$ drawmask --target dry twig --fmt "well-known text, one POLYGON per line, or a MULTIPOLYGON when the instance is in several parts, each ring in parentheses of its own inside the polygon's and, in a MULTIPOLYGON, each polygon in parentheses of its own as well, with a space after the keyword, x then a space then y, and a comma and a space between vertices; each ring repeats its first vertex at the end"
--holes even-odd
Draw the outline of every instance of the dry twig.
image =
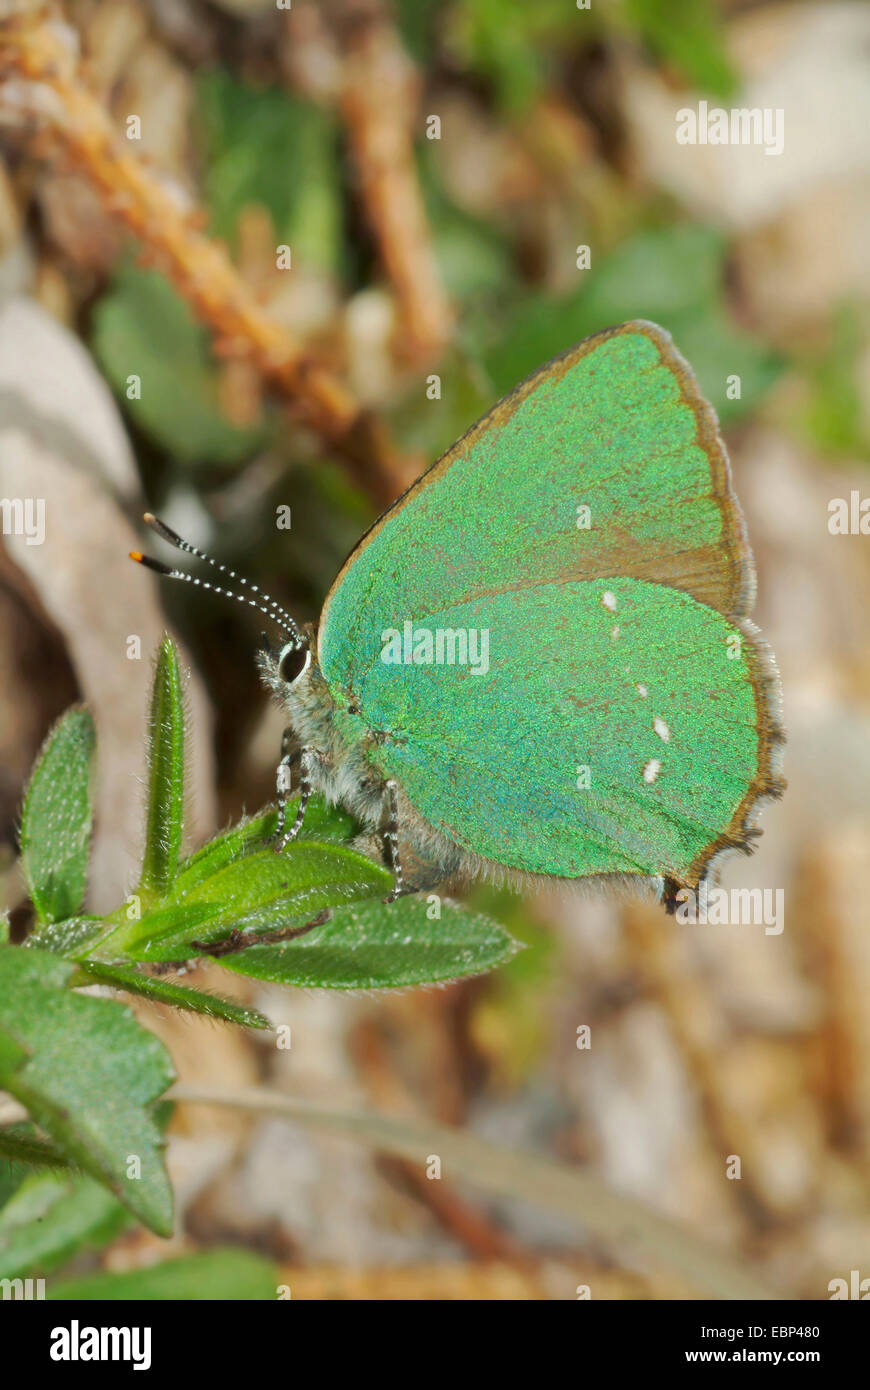
POLYGON ((350 143, 362 199, 378 244, 384 267, 396 293, 402 330, 401 351, 411 362, 436 359, 449 338, 452 316, 435 260, 416 170, 413 137, 418 105, 418 76, 379 0, 343 0, 339 6, 337 28, 342 50, 340 105, 350 143))
MULTIPOLYGON (((222 247, 199 231, 200 215, 180 205, 180 200, 141 159, 125 151, 104 108, 87 89, 55 25, 27 19, 6 21, 0 28, 0 77, 8 83, 18 79, 37 86, 25 114, 34 115, 72 167, 81 172, 98 193, 105 208, 140 240, 148 258, 166 273, 202 321, 211 329, 217 354, 250 359, 265 380, 293 404, 307 424, 335 448, 356 480, 380 503, 391 501, 411 480, 409 467, 395 454, 382 424, 361 407, 347 387, 328 369, 311 358, 289 332, 262 308, 222 247)), ((17 86, 12 97, 18 111, 22 109, 22 92, 17 86)))

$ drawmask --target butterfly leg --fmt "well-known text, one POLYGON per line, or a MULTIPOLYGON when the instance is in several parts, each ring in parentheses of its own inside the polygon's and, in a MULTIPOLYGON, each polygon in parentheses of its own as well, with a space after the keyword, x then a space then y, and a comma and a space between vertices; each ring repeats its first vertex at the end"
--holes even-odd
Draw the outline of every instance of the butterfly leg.
POLYGON ((394 876, 393 888, 384 901, 388 903, 393 902, 407 891, 404 878, 398 846, 399 813, 398 808, 398 787, 395 780, 391 779, 386 782, 386 792, 389 816, 384 834, 389 864, 394 876))
POLYGON ((287 845, 297 837, 303 826, 306 808, 313 789, 310 770, 312 758, 316 756, 316 750, 309 748, 303 748, 299 756, 300 766, 300 793, 298 810, 294 823, 289 832, 285 830, 287 796, 291 786, 291 769, 296 757, 286 750, 293 730, 286 729, 282 738, 282 757, 276 770, 276 798, 278 810, 276 833, 272 843, 276 853, 280 853, 287 845))
POLYGON ((276 790, 277 818, 276 833, 273 839, 273 844, 280 840, 284 832, 287 797, 291 787, 291 773, 293 765, 298 755, 290 751, 290 743, 293 729, 285 728, 281 742, 281 758, 276 769, 276 790))

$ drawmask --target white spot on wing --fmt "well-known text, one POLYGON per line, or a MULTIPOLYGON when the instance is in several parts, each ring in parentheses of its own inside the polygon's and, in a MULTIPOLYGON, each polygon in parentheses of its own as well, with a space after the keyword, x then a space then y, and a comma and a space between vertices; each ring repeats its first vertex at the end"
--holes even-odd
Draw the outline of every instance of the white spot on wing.
POLYGON ((643 779, 646 784, 652 784, 658 776, 661 766, 660 760, 652 759, 645 764, 643 771, 643 779))
POLYGON ((647 698, 648 694, 648 690, 646 686, 642 684, 638 684, 636 687, 638 693, 641 698, 647 698))
POLYGON ((618 639, 621 630, 619 625, 615 625, 611 631, 611 639, 614 640, 618 639))
POLYGON ((670 737, 670 731, 668 726, 665 721, 658 717, 653 720, 653 727, 655 732, 663 741, 667 743, 670 737))
POLYGON ((617 597, 610 591, 605 591, 602 595, 601 602, 606 609, 611 612, 615 612, 617 607, 617 597))

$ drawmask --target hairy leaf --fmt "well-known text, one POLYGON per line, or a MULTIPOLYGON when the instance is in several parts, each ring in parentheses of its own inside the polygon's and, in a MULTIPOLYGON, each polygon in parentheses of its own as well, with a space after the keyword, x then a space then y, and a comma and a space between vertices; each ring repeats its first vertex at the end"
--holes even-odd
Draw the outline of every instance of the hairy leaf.
POLYGON ((87 710, 77 706, 67 711, 51 730, 41 750, 25 796, 21 827, 21 857, 28 890, 38 915, 42 922, 53 922, 73 915, 80 907, 85 889, 92 817, 91 773, 95 742, 93 722, 87 710))
POLYGON ((83 1175, 67 1174, 40 1174, 27 1177, 0 1212, 0 1278, 42 1277, 86 1249, 97 1249, 109 1243, 131 1219, 123 1206, 95 1181, 83 1175))
POLYGON ((501 926, 480 913, 473 913, 432 897, 408 896, 388 905, 374 900, 337 908, 328 923, 286 943, 251 947, 240 954, 221 957, 220 964, 235 972, 276 983, 334 988, 361 988, 396 987, 448 980, 483 973, 511 958, 518 945, 501 926))
POLYGON ((165 893, 172 884, 178 865, 182 840, 184 805, 184 715, 181 677, 176 649, 168 636, 160 645, 154 677, 149 732, 148 801, 146 815, 146 838, 141 882, 143 890, 159 895, 165 893))
POLYGON ((135 936, 125 939, 125 950, 131 959, 146 961, 173 961, 190 956, 192 935, 207 945, 223 939, 233 931, 262 931, 305 922, 319 911, 388 892, 393 881, 389 872, 355 851, 339 845, 302 842, 279 855, 267 849, 230 863, 194 888, 178 906, 187 912, 198 910, 206 915, 194 934, 186 923, 180 930, 172 920, 172 907, 142 917, 135 936))
MULTIPOLYGON (((145 975, 131 966, 90 961, 80 962, 80 969, 88 982, 98 982, 185 1010, 208 1016, 214 1019, 260 1029, 271 1029, 272 1025, 269 1019, 257 1011, 222 997, 169 981, 164 978, 145 975)), ((2 1131, 0 1131, 0 1151, 2 1151, 2 1131)))
POLYGON ((153 1103, 174 1080, 170 1058, 159 1040, 141 1028, 128 1009, 117 1002, 77 994, 68 988, 75 966, 45 951, 0 947, 0 1085, 22 1102, 33 1119, 73 1160, 112 1191, 122 1203, 157 1233, 168 1235, 172 1227, 172 1196, 162 1157, 162 1140, 152 1113, 153 1103))
MULTIPOLYGON (((277 811, 272 809, 242 822, 212 839, 208 844, 185 860, 181 866, 174 887, 174 896, 182 896, 227 865, 269 846, 276 833, 277 811)), ((319 795, 313 795, 308 803, 303 828, 296 843, 311 840, 340 843, 348 842, 360 829, 356 820, 342 809, 331 806, 319 795)), ((287 824, 293 823, 298 805, 298 796, 288 801, 286 811, 287 824)))

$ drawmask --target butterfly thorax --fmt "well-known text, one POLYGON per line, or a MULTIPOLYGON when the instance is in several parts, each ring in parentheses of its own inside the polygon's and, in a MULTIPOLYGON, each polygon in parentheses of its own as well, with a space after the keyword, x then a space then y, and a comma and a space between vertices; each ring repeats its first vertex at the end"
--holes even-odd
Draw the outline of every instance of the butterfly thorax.
MULTIPOLYGON (((380 853, 387 775, 379 765, 380 736, 367 725, 352 691, 344 691, 340 703, 330 691, 317 660, 315 633, 307 630, 313 656, 305 670, 291 685, 279 675, 277 652, 262 652, 257 656, 261 675, 284 713, 300 748, 312 750, 316 756, 309 759, 312 786, 333 804, 341 804, 367 827, 356 846, 369 853, 380 853)), ((399 839, 401 854, 416 888, 429 887, 449 879, 470 877, 480 866, 467 861, 465 853, 415 811, 399 787, 401 822, 399 839)))
POLYGON ((311 773, 314 786, 331 802, 340 804, 367 823, 374 823, 382 813, 385 778, 376 765, 377 741, 358 713, 350 695, 342 708, 336 701, 326 683, 315 655, 316 645, 314 631, 305 634, 310 640, 312 655, 306 670, 291 684, 280 677, 276 652, 261 652, 258 658, 262 678, 283 711, 300 747, 312 750, 311 773))

